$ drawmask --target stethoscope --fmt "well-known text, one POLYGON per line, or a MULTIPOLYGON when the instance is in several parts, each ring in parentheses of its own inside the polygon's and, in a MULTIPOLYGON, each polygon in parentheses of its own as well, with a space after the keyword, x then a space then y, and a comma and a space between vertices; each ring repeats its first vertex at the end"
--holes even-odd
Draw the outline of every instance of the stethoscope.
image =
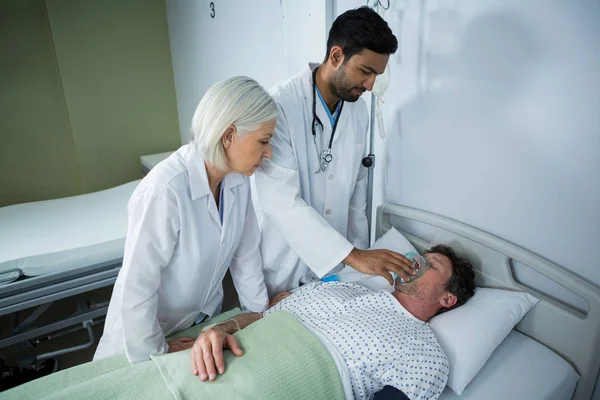
POLYGON ((332 130, 328 148, 320 152, 316 140, 316 130, 315 126, 317 122, 323 131, 323 125, 316 113, 316 98, 317 96, 316 91, 317 87, 316 82, 316 77, 317 69, 316 67, 312 74, 312 87, 313 93, 312 112, 313 116, 311 126, 314 144, 318 161, 319 159, 319 165, 317 169, 313 171, 315 174, 326 170, 328 165, 334 159, 331 151, 333 140, 342 111, 344 105, 344 101, 340 100, 341 102, 338 114, 332 130))

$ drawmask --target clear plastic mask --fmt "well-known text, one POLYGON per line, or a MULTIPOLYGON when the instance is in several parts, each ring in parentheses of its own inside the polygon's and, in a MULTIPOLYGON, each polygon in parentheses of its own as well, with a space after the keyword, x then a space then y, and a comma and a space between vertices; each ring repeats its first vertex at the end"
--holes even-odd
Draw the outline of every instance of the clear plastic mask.
POLYGON ((416 273, 415 275, 409 275, 408 279, 404 279, 395 273, 392 273, 394 280, 394 284, 401 284, 414 281, 420 277, 429 269, 431 265, 427 258, 418 254, 414 252, 404 254, 404 256, 411 260, 416 273))

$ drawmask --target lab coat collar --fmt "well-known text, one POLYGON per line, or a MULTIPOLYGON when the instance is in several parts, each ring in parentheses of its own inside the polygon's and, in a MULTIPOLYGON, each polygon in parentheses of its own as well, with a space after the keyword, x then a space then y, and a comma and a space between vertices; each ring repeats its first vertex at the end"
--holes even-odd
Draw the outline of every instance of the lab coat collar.
MULTIPOLYGON (((192 199, 195 200, 204 196, 211 194, 206 169, 204 162, 203 150, 190 143, 190 150, 187 155, 186 160, 186 164, 189 177, 190 191, 192 199)), ((227 174, 223 180, 224 190, 230 190, 235 187, 245 183, 244 177, 239 174, 227 174)))
POLYGON ((190 148, 186 158, 186 164, 188 172, 191 197, 194 200, 210 194, 210 190, 204 159, 203 151, 192 143, 193 144, 189 144, 190 148))
POLYGON ((301 80, 303 87, 303 91, 304 97, 312 101, 312 74, 314 70, 322 64, 318 63, 314 63, 310 62, 302 71, 300 75, 301 75, 301 80))
MULTIPOLYGON (((302 91, 306 99, 308 100, 309 112, 312 117, 312 108, 313 96, 317 96, 317 94, 313 92, 313 80, 312 75, 314 70, 322 64, 316 63, 309 63, 307 67, 301 72, 302 91)), ((329 135, 332 129, 328 115, 322 102, 317 97, 316 102, 316 115, 323 124, 323 134, 329 135)))
POLYGON ((233 188, 243 184, 246 182, 243 175, 239 174, 229 174, 224 178, 223 182, 224 186, 224 190, 232 190, 233 188))

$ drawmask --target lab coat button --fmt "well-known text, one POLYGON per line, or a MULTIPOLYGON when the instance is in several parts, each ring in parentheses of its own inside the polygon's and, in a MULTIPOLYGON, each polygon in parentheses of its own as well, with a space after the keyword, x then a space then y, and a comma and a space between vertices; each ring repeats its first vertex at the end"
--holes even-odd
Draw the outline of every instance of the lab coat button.
POLYGON ((334 176, 333 174, 330 174, 328 178, 330 179, 328 180, 333 180, 334 176))
POLYGON ((325 212, 326 215, 330 215, 331 213, 331 209, 327 209, 325 212))

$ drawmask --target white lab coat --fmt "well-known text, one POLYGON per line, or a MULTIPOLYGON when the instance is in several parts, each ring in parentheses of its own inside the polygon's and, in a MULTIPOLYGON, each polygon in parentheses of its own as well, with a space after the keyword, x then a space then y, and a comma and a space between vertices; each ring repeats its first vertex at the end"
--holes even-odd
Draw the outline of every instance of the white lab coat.
POLYGON ((192 145, 185 145, 167 159, 156 166, 138 185, 128 204, 129 221, 123 263, 114 287, 103 334, 93 359, 97 359, 124 352, 131 363, 146 361, 151 354, 163 354, 169 349, 164 337, 191 326, 201 313, 211 316, 220 311, 222 300, 222 281, 229 266, 241 303, 251 311, 263 311, 269 303, 262 271, 262 261, 259 249, 260 236, 251 197, 248 177, 235 174, 227 175, 223 181, 223 227, 220 221, 219 212, 209 187, 202 153, 192 145))
MULTIPOLYGON (((277 121, 276 132, 271 141, 273 156, 271 160, 265 160, 255 173, 253 193, 261 230, 261 250, 265 274, 265 280, 270 296, 282 291, 287 291, 342 267, 341 263, 354 247, 364 249, 368 247, 368 229, 366 215, 367 185, 367 169, 362 166, 362 159, 367 153, 368 112, 364 100, 344 104, 332 146, 333 159, 325 172, 313 173, 319 164, 311 130, 313 93, 312 82, 312 71, 318 64, 310 64, 302 73, 279 85, 271 91, 280 111, 277 121)), ((323 105, 317 96, 316 112, 324 126, 324 130, 317 124, 316 129, 319 152, 328 147, 332 126, 323 105)))

